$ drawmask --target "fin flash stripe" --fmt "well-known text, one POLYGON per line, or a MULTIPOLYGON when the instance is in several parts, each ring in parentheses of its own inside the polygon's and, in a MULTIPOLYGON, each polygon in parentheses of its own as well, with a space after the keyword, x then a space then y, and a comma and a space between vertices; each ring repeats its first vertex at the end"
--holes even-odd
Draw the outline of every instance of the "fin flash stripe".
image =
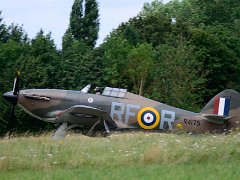
POLYGON ((228 116, 229 115, 230 107, 230 99, 228 98, 217 97, 214 99, 214 103, 213 114, 228 116))

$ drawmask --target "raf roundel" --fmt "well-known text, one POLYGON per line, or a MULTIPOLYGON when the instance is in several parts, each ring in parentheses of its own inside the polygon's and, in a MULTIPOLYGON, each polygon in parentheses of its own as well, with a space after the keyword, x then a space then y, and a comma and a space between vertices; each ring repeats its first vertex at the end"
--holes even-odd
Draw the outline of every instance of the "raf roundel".
POLYGON ((157 110, 151 107, 144 107, 146 108, 142 108, 139 112, 137 116, 138 124, 144 129, 153 129, 159 124, 160 120, 160 115, 157 110))
POLYGON ((93 98, 88 98, 88 102, 91 103, 93 103, 94 99, 93 101, 93 98))

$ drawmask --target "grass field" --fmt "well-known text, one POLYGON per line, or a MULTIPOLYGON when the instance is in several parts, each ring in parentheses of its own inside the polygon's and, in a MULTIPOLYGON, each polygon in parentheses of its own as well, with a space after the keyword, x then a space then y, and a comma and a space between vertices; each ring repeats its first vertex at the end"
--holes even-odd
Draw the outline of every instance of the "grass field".
POLYGON ((181 179, 240 179, 240 133, 231 133, 227 135, 212 134, 202 135, 175 134, 155 133, 132 132, 126 133, 116 133, 107 138, 98 137, 94 138, 86 137, 79 134, 70 134, 62 141, 54 141, 50 140, 50 134, 42 135, 38 137, 28 136, 9 139, 4 138, 0 139, 0 179, 84 179, 181 179))

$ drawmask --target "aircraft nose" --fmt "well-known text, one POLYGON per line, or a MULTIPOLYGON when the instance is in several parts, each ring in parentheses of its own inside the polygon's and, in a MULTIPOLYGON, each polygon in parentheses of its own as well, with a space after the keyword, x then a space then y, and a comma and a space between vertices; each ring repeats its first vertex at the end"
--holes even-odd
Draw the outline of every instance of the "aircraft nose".
POLYGON ((7 101, 13 104, 17 104, 18 99, 18 95, 14 95, 12 91, 11 92, 7 92, 3 94, 3 98, 7 101))

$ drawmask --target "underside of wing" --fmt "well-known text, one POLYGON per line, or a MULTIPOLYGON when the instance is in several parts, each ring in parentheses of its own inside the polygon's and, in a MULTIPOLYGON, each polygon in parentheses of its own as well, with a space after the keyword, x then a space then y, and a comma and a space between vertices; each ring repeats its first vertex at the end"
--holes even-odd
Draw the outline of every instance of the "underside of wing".
POLYGON ((100 128, 104 127, 104 121, 108 123, 109 128, 113 129, 117 128, 117 127, 116 123, 112 120, 111 116, 105 111, 95 108, 88 106, 80 105, 76 105, 64 111, 60 117, 58 119, 59 122, 65 122, 67 123, 79 125, 79 127, 88 128, 92 127, 96 122, 100 120, 100 122, 97 127, 100 128))

